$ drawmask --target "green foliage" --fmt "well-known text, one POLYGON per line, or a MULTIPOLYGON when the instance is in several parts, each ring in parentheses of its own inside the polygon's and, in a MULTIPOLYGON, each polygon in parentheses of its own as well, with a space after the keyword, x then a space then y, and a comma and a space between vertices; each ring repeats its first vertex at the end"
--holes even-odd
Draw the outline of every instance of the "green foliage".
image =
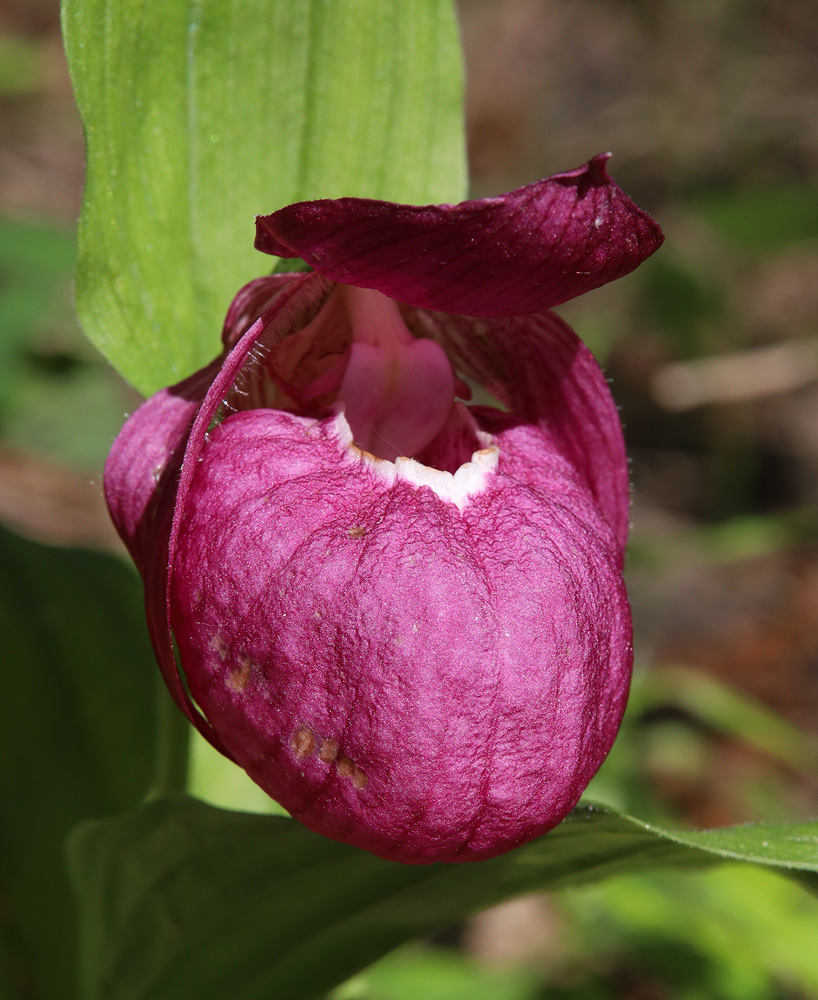
POLYGON ((730 858, 790 869, 818 872, 818 823, 777 826, 760 825, 705 832, 669 832, 591 805, 578 809, 552 833, 505 856, 481 864, 402 866, 317 836, 288 819, 222 811, 188 798, 161 799, 121 818, 83 825, 73 836, 70 854, 73 878, 81 899, 84 991, 89 1000, 217 998, 229 995, 236 1000, 259 1000, 274 995, 315 998, 400 943, 455 922, 478 909, 524 892, 567 887, 665 865, 701 868, 730 858))
POLYGON ((403 946, 337 988, 330 1000, 570 1000, 616 1000, 645 995, 685 1000, 780 1000, 784 997, 812 997, 818 993, 818 951, 813 946, 818 903, 791 882, 757 866, 722 865, 702 872, 650 871, 554 894, 525 909, 491 915, 478 937, 489 937, 490 966, 484 948, 467 933, 470 949, 481 961, 441 946, 403 946))
MULTIPOLYGON (((728 864, 694 877, 670 871, 620 878, 561 896, 558 904, 574 930, 573 954, 566 965, 588 990, 595 981, 602 999, 623 995, 610 985, 626 972, 652 980, 659 995, 681 1000, 778 1000, 785 996, 814 996, 818 990, 818 951, 813 947, 818 904, 789 880, 778 878, 763 869, 728 864)), ((570 991, 572 1000, 587 993, 570 991)))
POLYGON ((705 671, 677 666, 652 669, 644 674, 634 688, 628 711, 636 714, 671 706, 731 739, 757 749, 787 767, 808 774, 818 771, 818 748, 810 736, 762 703, 727 685, 705 671))
POLYGON ((360 0, 354 4, 338 0, 170 0, 64 0, 63 25, 67 55, 87 141, 87 181, 79 234, 76 307, 87 334, 118 370, 145 394, 186 374, 216 354, 221 323, 231 298, 243 283, 270 269, 270 262, 253 251, 253 217, 302 198, 359 195, 420 203, 460 199, 465 187, 461 70, 456 28, 449 0, 360 0))
POLYGON ((52 227, 38 227, 0 218, 0 416, 6 416, 12 405, 12 395, 22 373, 25 348, 31 345, 32 339, 51 323, 60 310, 67 313, 68 299, 61 300, 74 260, 74 237, 52 227))
POLYGON ((0 996, 6 989, 43 1000, 65 1000, 72 996, 75 977, 73 904, 63 862, 63 842, 68 830, 85 817, 113 814, 133 805, 144 793, 149 782, 155 684, 137 579, 116 559, 92 553, 54 549, 28 542, 0 529, 0 633, 3 637, 3 669, 0 673, 0 703, 4 708, 0 739, 0 794, 6 806, 0 832, 0 892, 4 909, 0 949, 0 996))
POLYGON ((58 227, 0 218, 0 438, 17 450, 45 454, 96 473, 122 421, 123 412, 131 405, 119 380, 83 336, 72 315, 70 287, 75 257, 75 239, 58 227))
POLYGON ((446 948, 410 946, 389 955, 359 975, 343 984, 331 994, 330 1000, 441 1000, 536 1000, 540 997, 538 977, 528 970, 495 970, 482 968, 464 956, 446 948))
POLYGON ((675 259, 667 252, 648 262, 642 273, 643 289, 643 306, 647 319, 654 325, 670 334, 680 355, 689 357, 701 353, 702 329, 706 323, 714 323, 723 311, 723 293, 710 275, 695 272, 688 261, 675 259))
POLYGON ((731 243, 744 249, 765 254, 791 243, 807 240, 818 240, 818 193, 814 188, 791 186, 752 188, 734 191, 711 192, 698 198, 691 206, 698 215, 731 243))

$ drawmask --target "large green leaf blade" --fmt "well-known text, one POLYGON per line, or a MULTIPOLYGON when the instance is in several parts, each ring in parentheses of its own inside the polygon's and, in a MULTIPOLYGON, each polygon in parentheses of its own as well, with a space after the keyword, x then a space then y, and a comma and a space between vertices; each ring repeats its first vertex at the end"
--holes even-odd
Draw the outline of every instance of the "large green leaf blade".
POLYGON ((191 799, 160 800, 121 819, 82 826, 71 841, 73 876, 82 900, 86 993, 92 999, 208 1000, 229 994, 234 1000, 261 1000, 273 996, 316 997, 404 941, 446 926, 481 908, 518 894, 575 885, 664 865, 700 868, 728 859, 748 859, 799 872, 818 872, 818 823, 778 827, 757 826, 691 834, 662 830, 598 807, 580 808, 548 836, 500 858, 479 864, 402 866, 316 836, 291 820, 222 811, 191 799))
POLYGON ((216 353, 221 322, 232 297, 243 283, 269 270, 270 261, 253 251, 253 217, 300 199, 357 195, 419 203, 460 199, 465 190, 461 63, 451 0, 355 0, 161 0, 63 0, 63 27, 68 58, 88 146, 86 191, 79 233, 77 309, 88 335, 113 364, 144 393, 189 373, 216 353))
POLYGON ((64 841, 69 829, 87 817, 113 814, 133 805, 143 797, 150 779, 156 683, 142 607, 141 589, 134 573, 115 557, 77 550, 62 550, 30 542, 0 529, 0 632, 3 638, 3 668, 0 672, 0 704, 4 715, 0 731, 0 796, 4 808, 0 825, 0 895, 4 911, 0 929, 0 996, 28 996, 43 1000, 67 1000, 75 994, 74 903, 64 867, 64 841))

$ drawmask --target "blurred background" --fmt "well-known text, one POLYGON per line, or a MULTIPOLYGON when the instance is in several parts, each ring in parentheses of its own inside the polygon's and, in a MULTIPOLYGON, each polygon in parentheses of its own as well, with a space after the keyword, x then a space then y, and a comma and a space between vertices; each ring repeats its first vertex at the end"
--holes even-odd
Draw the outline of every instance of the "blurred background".
MULTIPOLYGON (((818 817, 818 3, 805 0, 459 0, 466 61, 472 192, 497 194, 612 150, 611 173, 625 190, 660 221, 668 238, 661 252, 632 276, 559 309, 596 352, 620 405, 632 464, 634 524, 627 572, 635 614, 637 675, 623 734, 588 795, 648 820, 674 825, 716 826, 755 820, 818 817)), ((75 226, 81 199, 84 145, 61 50, 57 0, 0 0, 0 527, 37 543, 120 552, 101 501, 100 470, 110 442, 137 398, 82 339, 70 307, 75 226)), ((759 870, 726 866, 705 875, 670 873, 629 877, 582 890, 520 900, 484 914, 432 942, 399 951, 336 991, 334 1000, 530 1000, 554 997, 576 1000, 764 1000, 818 998, 817 903, 792 882, 759 870)), ((260 807, 201 751, 196 751, 196 789, 215 802, 260 807)))

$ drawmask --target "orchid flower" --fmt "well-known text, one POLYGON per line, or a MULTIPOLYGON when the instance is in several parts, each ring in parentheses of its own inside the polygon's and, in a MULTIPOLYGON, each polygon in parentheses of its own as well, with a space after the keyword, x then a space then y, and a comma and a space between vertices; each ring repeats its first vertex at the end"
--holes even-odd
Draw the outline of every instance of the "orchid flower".
POLYGON ((238 292, 223 327, 224 351, 210 366, 147 400, 123 427, 107 463, 105 489, 112 516, 144 579, 150 633, 162 673, 176 703, 205 737, 305 825, 328 836, 401 862, 464 861, 493 857, 549 830, 566 816, 610 750, 624 711, 632 664, 631 620, 622 574, 629 510, 628 470, 618 415, 605 379, 590 353, 551 307, 633 270, 661 244, 661 230, 608 178, 604 154, 582 167, 498 197, 449 205, 418 207, 354 198, 298 203, 257 219, 257 249, 284 258, 302 258, 313 270, 260 277, 238 292))

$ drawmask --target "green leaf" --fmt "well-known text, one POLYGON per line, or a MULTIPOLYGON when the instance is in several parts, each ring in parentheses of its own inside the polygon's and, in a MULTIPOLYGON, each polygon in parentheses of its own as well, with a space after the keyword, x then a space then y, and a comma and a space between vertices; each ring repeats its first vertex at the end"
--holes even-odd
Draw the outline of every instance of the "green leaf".
POLYGON ((140 587, 134 574, 115 558, 88 552, 55 549, 24 540, 0 529, 0 633, 3 639, 3 668, 0 672, 0 704, 4 708, 0 737, 0 796, 4 804, 0 836, 0 895, 4 910, 0 933, 0 995, 29 996, 44 1000, 69 1000, 75 976, 73 897, 64 871, 63 844, 67 831, 84 818, 112 814, 134 805, 144 794, 150 777, 155 691, 155 671, 144 625, 140 587))
POLYGON ((333 991, 329 1000, 441 1000, 540 1000, 542 994, 536 973, 530 970, 487 968, 464 955, 449 948, 408 946, 381 960, 364 973, 343 984, 333 991))
POLYGON ((644 674, 629 707, 632 712, 640 714, 669 706, 701 720, 714 730, 757 749, 790 768, 809 774, 818 772, 818 747, 810 735, 755 699, 720 681, 717 677, 696 668, 676 665, 654 668, 644 674))
POLYGON ((222 320, 233 295, 247 281, 270 270, 270 261, 253 251, 253 217, 300 199, 356 195, 419 203, 461 199, 465 186, 461 64, 455 21, 450 0, 257 0, 64 0, 63 29, 70 69, 87 139, 87 180, 79 234, 77 309, 88 335, 121 373, 146 394, 190 372, 217 353, 222 320))
POLYGON ((503 857, 479 864, 403 866, 325 839, 287 819, 221 811, 191 798, 160 799, 120 819, 84 825, 73 835, 70 852, 73 877, 82 903, 83 978, 88 1000, 216 1000, 267 1000, 271 996, 315 998, 402 942, 456 922, 472 912, 518 894, 566 887, 665 865, 701 868, 730 858, 809 872, 818 871, 818 822, 784 826, 751 826, 708 832, 666 831, 592 805, 580 808, 550 834, 503 857))

